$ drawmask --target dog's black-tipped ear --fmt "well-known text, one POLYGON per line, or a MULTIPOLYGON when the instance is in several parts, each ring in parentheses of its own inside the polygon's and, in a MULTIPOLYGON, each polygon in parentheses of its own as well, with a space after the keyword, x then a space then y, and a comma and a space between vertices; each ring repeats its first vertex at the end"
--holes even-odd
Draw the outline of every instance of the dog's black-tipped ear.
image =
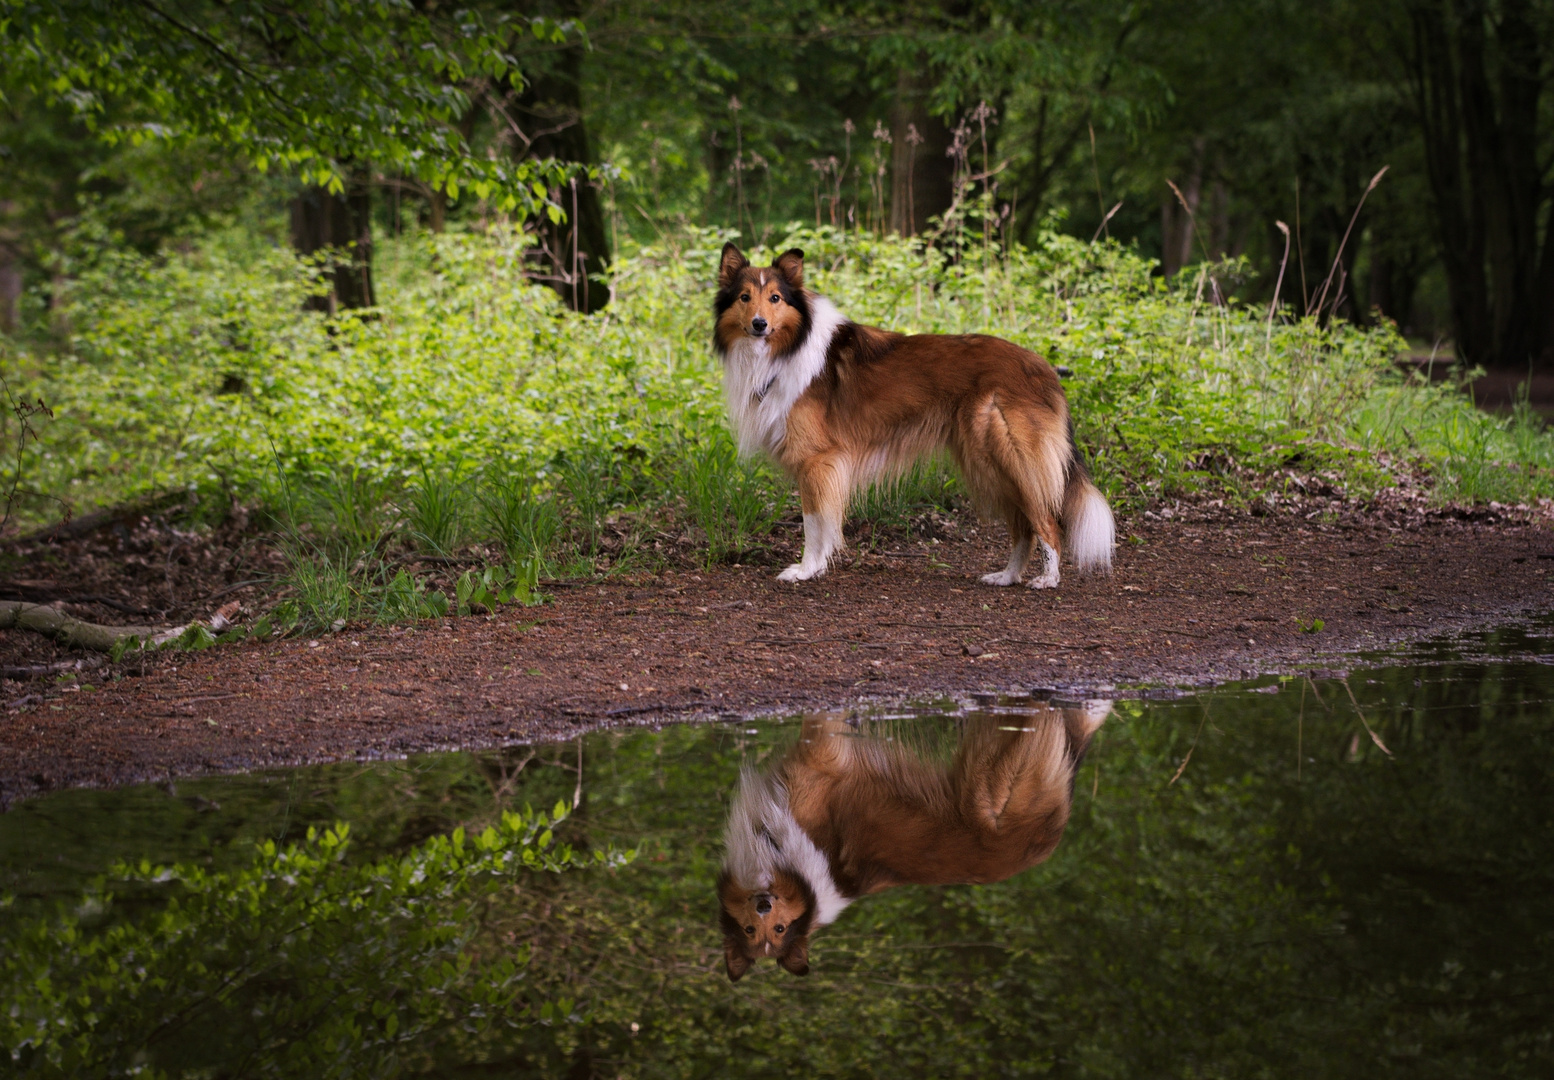
POLYGON ((739 273, 748 266, 749 262, 734 243, 728 242, 723 247, 719 266, 718 283, 721 288, 727 288, 734 283, 739 273))
POLYGON ((793 945, 779 960, 780 965, 795 976, 806 976, 810 970, 808 960, 808 940, 802 940, 793 945))
POLYGON ((738 946, 732 942, 725 942, 725 966, 728 977, 731 982, 736 982, 747 973, 752 964, 751 958, 738 946))
POLYGON ((797 248, 791 248, 780 255, 774 260, 773 265, 781 274, 789 286, 796 289, 803 287, 803 267, 804 252, 797 248))

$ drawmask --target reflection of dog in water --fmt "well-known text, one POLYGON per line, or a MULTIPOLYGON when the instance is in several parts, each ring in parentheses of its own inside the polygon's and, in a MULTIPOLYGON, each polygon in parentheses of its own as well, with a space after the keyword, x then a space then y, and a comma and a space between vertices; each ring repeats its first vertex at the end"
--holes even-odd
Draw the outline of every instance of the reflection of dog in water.
POLYGON ((834 921, 853 899, 896 885, 1000 882, 1046 858, 1056 848, 1068 820, 1075 774, 1093 735, 1110 711, 1110 702, 1088 702, 1081 708, 1038 707, 1028 712, 976 717, 966 722, 956 754, 948 765, 929 762, 901 744, 861 735, 835 715, 811 716, 803 722, 800 741, 779 763, 763 772, 744 770, 727 823, 725 864, 718 885, 727 974, 737 981, 759 957, 768 956, 795 975, 807 974, 810 934, 834 921))

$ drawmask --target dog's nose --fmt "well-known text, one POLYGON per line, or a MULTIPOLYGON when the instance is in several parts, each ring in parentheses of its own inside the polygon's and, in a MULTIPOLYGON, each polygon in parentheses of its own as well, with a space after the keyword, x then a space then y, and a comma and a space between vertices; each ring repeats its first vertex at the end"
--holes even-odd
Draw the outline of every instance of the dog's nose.
POLYGON ((768 325, 767 320, 759 316, 752 319, 751 324, 752 329, 756 334, 764 333, 768 325))
POLYGON ((757 913, 763 916, 767 914, 771 911, 772 905, 771 899, 765 895, 757 899, 756 906, 757 913))

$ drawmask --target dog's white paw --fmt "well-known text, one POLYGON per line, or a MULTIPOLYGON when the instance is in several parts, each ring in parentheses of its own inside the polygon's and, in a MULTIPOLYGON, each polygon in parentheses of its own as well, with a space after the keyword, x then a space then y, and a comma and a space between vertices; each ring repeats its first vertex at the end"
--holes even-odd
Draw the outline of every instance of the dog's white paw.
POLYGON ((1018 584, 1020 580, 1020 574, 1007 570, 983 575, 980 580, 983 584, 1002 587, 1018 584))
POLYGON ((1034 590, 1058 588, 1059 582, 1059 574, 1055 571, 1049 571, 1041 574, 1028 582, 1028 587, 1034 590))
POLYGON ((783 582, 794 582, 807 580, 823 575, 826 567, 811 568, 802 563, 798 563, 790 566, 777 575, 777 580, 783 582))

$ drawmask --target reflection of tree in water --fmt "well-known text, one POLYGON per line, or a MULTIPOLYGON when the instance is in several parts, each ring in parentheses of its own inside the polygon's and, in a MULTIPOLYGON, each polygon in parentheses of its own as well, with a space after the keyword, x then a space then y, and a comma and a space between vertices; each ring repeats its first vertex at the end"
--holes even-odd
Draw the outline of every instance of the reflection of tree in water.
MULTIPOLYGON (((1079 772, 1067 834, 1051 859, 998 885, 894 888, 853 906, 828 930, 805 981, 761 964, 734 988, 726 982, 711 890, 721 862, 720 833, 741 763, 768 766, 798 730, 722 726, 608 733, 586 742, 584 801, 565 828, 597 845, 641 846, 635 863, 616 871, 526 877, 483 907, 469 952, 477 969, 526 949, 520 1026, 446 1031, 437 1049, 404 1047, 404 1063, 456 1074, 697 1076, 735 1068, 742 1074, 931 1075, 1221 1076, 1548 1075, 1554 1062, 1553 900, 1554 742, 1554 672, 1534 662, 1492 666, 1474 661, 1353 673, 1348 687, 1392 758, 1367 738, 1342 683, 1289 681, 1277 695, 1223 691, 1164 703, 1120 702, 1079 772)), ((291 813, 299 826, 313 813, 352 818, 359 834, 398 836, 405 820, 482 823, 498 790, 512 806, 570 801, 576 781, 572 745, 541 749, 515 778, 490 759, 462 757, 328 774, 332 792, 291 813)), ((956 728, 934 717, 888 721, 895 734, 950 756, 956 728)), ((386 1001, 399 991, 396 972, 369 973, 386 1001)), ((0 821, 0 856, 10 859, 9 835, 0 821)))

